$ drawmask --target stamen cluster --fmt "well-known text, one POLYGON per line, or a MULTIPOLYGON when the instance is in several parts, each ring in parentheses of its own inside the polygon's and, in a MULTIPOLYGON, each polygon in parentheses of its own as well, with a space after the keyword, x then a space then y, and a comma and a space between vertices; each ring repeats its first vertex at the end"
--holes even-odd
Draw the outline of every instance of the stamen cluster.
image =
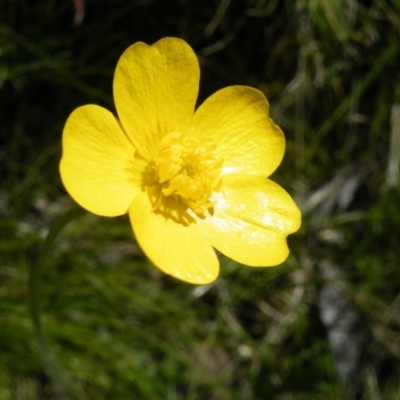
MULTIPOLYGON (((160 196, 173 196, 177 198, 195 213, 199 215, 212 208, 214 204, 210 199, 213 191, 219 188, 221 181, 220 174, 223 162, 215 153, 216 147, 212 140, 205 138, 200 139, 192 136, 185 136, 177 132, 171 132, 164 137, 161 141, 157 157, 153 160, 154 176, 154 181, 159 190, 158 200, 153 206, 156 211, 160 205, 160 196)), ((154 193, 154 186, 151 191, 154 193)))

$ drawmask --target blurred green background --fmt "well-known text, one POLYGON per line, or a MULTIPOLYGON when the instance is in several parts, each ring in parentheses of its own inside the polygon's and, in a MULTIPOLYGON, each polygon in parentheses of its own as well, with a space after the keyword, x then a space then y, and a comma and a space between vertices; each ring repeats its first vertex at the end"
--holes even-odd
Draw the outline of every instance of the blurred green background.
POLYGON ((0 0, 0 400, 69 399, 268 400, 356 399, 369 400, 400 399, 400 174, 400 0, 85 0, 0 0), (287 149, 283 163, 272 177, 293 195, 304 213, 301 231, 288 238, 292 254, 282 266, 264 269, 247 268, 221 257, 221 276, 213 285, 197 287, 169 278, 150 265, 134 242, 128 218, 101 218, 86 213, 69 224, 62 232, 44 266, 40 303, 48 347, 39 346, 30 315, 29 273, 53 221, 74 205, 62 186, 58 171, 61 131, 72 109, 91 102, 114 110, 111 86, 117 59, 128 46, 139 40, 151 44, 167 35, 185 39, 198 54, 201 67, 200 102, 216 90, 236 83, 260 88, 270 101, 273 117, 286 133, 287 149))

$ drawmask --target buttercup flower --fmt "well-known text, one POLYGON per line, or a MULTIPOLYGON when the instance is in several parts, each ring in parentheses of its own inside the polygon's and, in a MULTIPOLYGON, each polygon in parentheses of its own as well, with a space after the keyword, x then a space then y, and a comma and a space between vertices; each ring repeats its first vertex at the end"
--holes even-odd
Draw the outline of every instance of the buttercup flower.
POLYGON ((297 207, 291 198, 283 189, 268 178, 281 162, 284 153, 285 143, 282 131, 270 118, 268 101, 260 91, 244 86, 233 86, 220 90, 211 96, 195 111, 200 75, 198 61, 195 54, 185 41, 174 38, 165 38, 150 46, 140 42, 133 45, 124 52, 117 65, 113 85, 114 97, 118 118, 104 108, 94 105, 83 106, 73 111, 66 123, 63 134, 63 152, 60 167, 62 180, 68 192, 82 207, 95 214, 112 217, 128 213, 136 239, 147 256, 161 271, 188 282, 202 284, 215 280, 219 271, 219 262, 213 247, 237 262, 251 266, 272 266, 282 263, 289 255, 285 237, 299 228, 301 216, 297 207))

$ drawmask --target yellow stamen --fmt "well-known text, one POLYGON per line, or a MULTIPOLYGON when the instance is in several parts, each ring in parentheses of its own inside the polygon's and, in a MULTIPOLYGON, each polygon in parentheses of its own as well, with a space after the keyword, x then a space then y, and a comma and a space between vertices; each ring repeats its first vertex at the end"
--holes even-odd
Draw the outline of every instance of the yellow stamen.
POLYGON ((154 178, 153 176, 154 184, 149 190, 149 194, 153 200, 153 210, 159 210, 162 200, 162 196, 171 196, 177 198, 187 207, 200 216, 207 210, 211 211, 214 204, 210 199, 213 191, 219 188, 221 181, 220 174, 222 167, 222 159, 216 155, 216 145, 209 139, 200 139, 193 137, 185 136, 177 132, 171 132, 164 137, 160 144, 157 157, 153 160, 154 178))

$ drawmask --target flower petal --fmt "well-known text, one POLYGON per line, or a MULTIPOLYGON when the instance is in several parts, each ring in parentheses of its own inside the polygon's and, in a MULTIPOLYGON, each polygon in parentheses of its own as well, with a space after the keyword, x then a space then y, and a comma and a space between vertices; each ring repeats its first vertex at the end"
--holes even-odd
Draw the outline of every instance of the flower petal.
POLYGON ((218 91, 207 99, 198 109, 195 113, 194 120, 195 131, 197 135, 211 137, 218 146, 216 153, 224 159, 222 174, 246 174, 268 176, 275 170, 282 160, 285 148, 285 140, 281 129, 275 125, 269 115, 269 105, 263 93, 253 88, 242 86, 232 86, 218 91))
POLYGON ((197 58, 190 46, 182 40, 174 38, 165 38, 150 46, 140 42, 136 43, 127 49, 120 58, 116 70, 114 80, 114 97, 117 110, 121 122, 133 143, 144 157, 149 160, 156 155, 158 143, 163 136, 170 132, 176 132, 185 133, 190 127, 198 92, 200 72, 197 58))
POLYGON ((93 213, 105 216, 115 216, 127 213, 128 209, 134 198, 140 192, 141 174, 145 166, 145 161, 134 157, 135 150, 122 130, 117 119, 107 109, 94 105, 86 105, 75 110, 69 117, 64 128, 62 141, 63 153, 60 165, 61 178, 66 189, 78 204, 93 213))
POLYGON ((266 178, 248 175, 228 175, 223 177, 222 189, 211 199, 216 202, 213 216, 202 219, 198 219, 197 224, 214 247, 229 257, 240 263, 252 266, 272 266, 282 263, 287 257, 289 252, 286 241, 286 236, 300 228, 301 217, 300 212, 293 200, 280 186, 266 178))
POLYGON ((219 271, 219 262, 214 250, 198 229, 195 223, 185 225, 165 216, 161 213, 156 213, 152 211, 152 206, 149 200, 147 193, 142 193, 135 198, 129 211, 132 225, 137 241, 145 253, 154 264, 164 272, 174 277, 190 283, 199 284, 205 284, 214 281, 218 275, 219 271))

